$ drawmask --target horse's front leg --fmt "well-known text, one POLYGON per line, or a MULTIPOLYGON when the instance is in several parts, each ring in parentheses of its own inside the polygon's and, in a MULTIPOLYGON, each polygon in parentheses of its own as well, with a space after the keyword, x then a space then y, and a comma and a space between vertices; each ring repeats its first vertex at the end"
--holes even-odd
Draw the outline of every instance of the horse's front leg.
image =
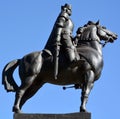
POLYGON ((86 105, 88 98, 89 95, 92 88, 94 84, 94 77, 95 79, 94 72, 91 70, 90 70, 86 72, 85 76, 85 80, 84 84, 82 88, 81 97, 81 101, 80 112, 86 112, 86 105))

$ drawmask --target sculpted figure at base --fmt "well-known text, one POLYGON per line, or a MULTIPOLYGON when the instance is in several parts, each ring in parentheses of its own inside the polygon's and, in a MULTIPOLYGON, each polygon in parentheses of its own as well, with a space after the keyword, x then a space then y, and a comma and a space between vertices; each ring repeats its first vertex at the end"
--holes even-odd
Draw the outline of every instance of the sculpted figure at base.
MULTIPOLYGON (((22 107, 28 99, 32 97, 45 83, 50 83, 52 84, 64 86, 73 84, 74 86, 73 87, 77 89, 81 89, 81 99, 80 112, 85 112, 87 111, 86 106, 87 100, 92 88, 93 88, 94 84, 95 81, 99 79, 101 72, 103 68, 103 61, 102 50, 103 46, 109 42, 112 43, 117 39, 117 35, 104 27, 100 25, 99 20, 98 22, 94 22, 90 21, 83 26, 78 28, 76 36, 73 39, 72 34, 73 24, 69 18, 71 11, 71 6, 67 4, 66 3, 63 7, 62 5, 62 10, 57 19, 54 26, 45 48, 41 51, 31 53, 26 55, 21 59, 17 59, 10 62, 4 67, 2 75, 2 82, 7 92, 11 92, 9 91, 15 92, 15 100, 13 108, 13 112, 18 113, 20 113, 22 107), (17 66, 18 68, 19 66, 19 74, 21 82, 20 86, 17 85, 13 77, 13 73, 17 66), (71 65, 71 63, 75 60, 76 63, 71 65), (73 40, 74 42, 76 45, 73 44, 73 40), (104 41, 105 43, 102 42, 104 41)), ((63 88, 66 89, 66 87, 63 88)))

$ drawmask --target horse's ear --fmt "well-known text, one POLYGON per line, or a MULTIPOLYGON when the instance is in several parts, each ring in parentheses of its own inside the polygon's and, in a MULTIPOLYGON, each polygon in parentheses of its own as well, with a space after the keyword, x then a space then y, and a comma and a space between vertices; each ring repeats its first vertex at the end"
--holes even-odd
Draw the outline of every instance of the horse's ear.
POLYGON ((96 23, 96 25, 99 25, 100 23, 99 19, 96 23))

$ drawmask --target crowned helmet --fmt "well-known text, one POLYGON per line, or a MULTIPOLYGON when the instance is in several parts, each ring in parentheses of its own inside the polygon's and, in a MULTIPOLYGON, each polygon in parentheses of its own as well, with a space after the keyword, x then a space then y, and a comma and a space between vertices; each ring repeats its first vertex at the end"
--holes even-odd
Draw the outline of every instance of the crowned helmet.
POLYGON ((62 5, 62 8, 68 8, 70 11, 72 8, 72 6, 66 3, 63 7, 62 5))

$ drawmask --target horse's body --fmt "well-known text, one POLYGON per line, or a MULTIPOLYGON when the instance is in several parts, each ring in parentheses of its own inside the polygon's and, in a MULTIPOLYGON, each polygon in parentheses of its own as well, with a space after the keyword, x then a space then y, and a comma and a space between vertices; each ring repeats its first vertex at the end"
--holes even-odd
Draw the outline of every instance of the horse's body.
POLYGON ((30 98, 41 88, 44 83, 49 83, 57 85, 65 85, 76 84, 79 86, 76 88, 80 88, 82 89, 81 98, 81 104, 80 111, 86 111, 86 105, 89 94, 92 88, 94 83, 100 76, 103 66, 102 49, 102 45, 100 44, 100 40, 103 39, 108 40, 112 42, 113 40, 117 38, 117 36, 113 33, 101 27, 96 23, 97 24, 93 23, 86 26, 82 28, 86 29, 81 33, 81 35, 80 39, 78 39, 77 51, 80 57, 80 60, 78 66, 72 66, 72 67, 68 64, 62 49, 59 58, 59 71, 58 76, 56 81, 54 78, 54 66, 52 53, 46 49, 42 51, 38 52, 34 52, 29 54, 25 56, 21 59, 15 60, 11 62, 6 65, 3 71, 3 83, 7 91, 14 91, 16 92, 16 96, 14 105, 13 110, 14 112, 19 113, 24 103, 30 98), (21 81, 21 85, 22 86, 18 87, 14 80, 12 76, 13 72, 18 65, 19 67, 19 73, 21 81), (89 38, 88 36, 89 33, 89 38))

